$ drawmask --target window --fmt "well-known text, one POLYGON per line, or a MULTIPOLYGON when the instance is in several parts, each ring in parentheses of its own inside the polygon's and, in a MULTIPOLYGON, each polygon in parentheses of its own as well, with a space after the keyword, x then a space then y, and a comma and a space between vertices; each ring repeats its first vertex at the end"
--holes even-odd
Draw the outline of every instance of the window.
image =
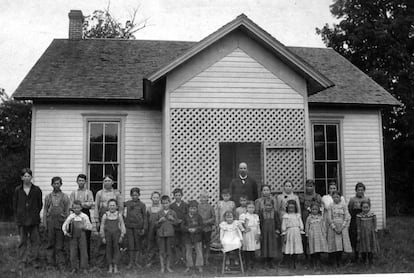
POLYGON ((340 173, 340 165, 339 124, 335 123, 315 123, 312 125, 313 133, 313 157, 314 173, 316 192, 323 195, 327 194, 328 190, 328 183, 331 181, 336 181, 339 190, 341 186, 340 173))
POLYGON ((102 121, 90 121, 88 124, 88 172, 90 185, 90 189, 93 193, 95 195, 98 190, 102 189, 102 182, 103 176, 109 174, 114 177, 114 188, 118 188, 119 178, 120 157, 119 159, 120 147, 119 137, 120 131, 120 122, 102 121))

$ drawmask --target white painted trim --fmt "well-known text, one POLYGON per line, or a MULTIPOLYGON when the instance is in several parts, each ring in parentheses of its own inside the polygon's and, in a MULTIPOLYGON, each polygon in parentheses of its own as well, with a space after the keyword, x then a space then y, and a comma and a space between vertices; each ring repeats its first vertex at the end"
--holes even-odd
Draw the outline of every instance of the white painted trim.
POLYGON ((304 109, 305 131, 305 148, 304 152, 305 162, 304 168, 305 166, 305 181, 306 183, 306 179, 312 179, 314 178, 314 174, 312 162, 312 141, 311 122, 309 112, 309 110, 308 99, 306 95, 304 98, 304 109))
POLYGON ((384 148, 383 146, 384 142, 383 138, 382 119, 381 110, 378 111, 379 123, 379 134, 380 150, 381 170, 381 182, 382 196, 383 216, 383 228, 386 228, 386 202, 385 181, 385 175, 384 154, 384 148))
POLYGON ((170 117, 171 119, 170 113, 171 109, 170 108, 170 98, 171 90, 170 85, 171 87, 170 77, 167 77, 166 83, 166 87, 164 96, 164 100, 162 114, 162 181, 161 188, 162 194, 170 195, 171 188, 170 184, 171 178, 171 152, 170 154, 171 146, 171 128, 170 117))
POLYGON ((30 152, 30 169, 34 172, 34 176, 36 174, 35 167, 35 153, 36 131, 36 116, 37 110, 35 105, 33 104, 32 103, 32 108, 31 127, 31 133, 30 152))

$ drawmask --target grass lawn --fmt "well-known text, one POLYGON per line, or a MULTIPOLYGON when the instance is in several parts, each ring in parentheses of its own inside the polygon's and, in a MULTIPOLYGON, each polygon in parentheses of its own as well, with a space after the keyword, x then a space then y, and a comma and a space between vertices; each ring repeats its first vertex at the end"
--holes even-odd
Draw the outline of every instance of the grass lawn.
MULTIPOLYGON (((380 232, 379 237, 381 249, 381 253, 374 258, 374 265, 370 268, 361 265, 345 263, 339 268, 332 266, 325 265, 320 269, 315 270, 309 267, 303 258, 299 259, 297 269, 293 270, 286 267, 282 267, 271 269, 264 269, 261 265, 257 264, 257 270, 245 273, 245 276, 298 275, 314 275, 346 273, 406 273, 414 272, 414 234, 414 217, 393 217, 387 219, 388 230, 380 232)), ((18 238, 15 234, 15 229, 11 228, 7 229, 6 226, 0 226, 0 275, 2 278, 11 277, 18 277, 17 266, 17 256, 16 247, 18 243, 18 238)), ((121 274, 108 274, 103 269, 87 275, 77 274, 72 277, 131 277, 162 277, 157 266, 153 266, 149 268, 130 270, 125 270, 125 262, 127 258, 127 254, 123 253, 123 264, 121 264, 121 274)), ((22 277, 37 277, 41 278, 58 277, 69 277, 69 266, 67 271, 59 272, 54 270, 50 270, 29 268, 23 270, 22 277)), ((221 276, 221 255, 217 254, 212 258, 210 266, 206 267, 203 276, 209 277, 216 276, 221 276)), ((185 267, 181 265, 173 267, 174 273, 163 275, 169 277, 195 277, 191 274, 185 275, 183 271, 185 267)), ((41 259, 44 259, 44 250, 42 247, 41 254, 41 259)))

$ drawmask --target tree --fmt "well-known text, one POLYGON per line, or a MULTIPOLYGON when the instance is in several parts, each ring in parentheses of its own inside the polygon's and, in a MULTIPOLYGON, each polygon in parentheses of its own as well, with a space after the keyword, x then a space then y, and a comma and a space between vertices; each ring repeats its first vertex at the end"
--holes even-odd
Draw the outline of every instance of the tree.
POLYGON ((11 201, 14 190, 20 179, 20 169, 30 166, 30 144, 31 122, 31 103, 27 102, 17 101, 7 96, 4 90, 0 89, 0 159, 1 163, 0 172, 0 219, 9 219, 13 214, 11 201))
POLYGON ((146 27, 148 19, 143 19, 137 22, 137 17, 138 8, 134 9, 128 20, 123 25, 116 19, 112 16, 109 10, 109 4, 108 8, 104 10, 95 10, 92 14, 85 17, 83 27, 83 34, 84 38, 110 38, 131 39, 135 39, 134 34, 138 31, 146 27))
POLYGON ((338 52, 367 74, 402 102, 402 106, 383 110, 384 138, 384 145, 386 176, 387 204, 390 204, 388 211, 394 210, 408 209, 410 198, 414 197, 413 185, 414 181, 412 173, 414 169, 414 44, 414 12, 411 0, 334 0, 330 8, 332 14, 340 21, 331 27, 327 24, 320 29, 316 27, 316 32, 320 35, 325 44, 338 52))

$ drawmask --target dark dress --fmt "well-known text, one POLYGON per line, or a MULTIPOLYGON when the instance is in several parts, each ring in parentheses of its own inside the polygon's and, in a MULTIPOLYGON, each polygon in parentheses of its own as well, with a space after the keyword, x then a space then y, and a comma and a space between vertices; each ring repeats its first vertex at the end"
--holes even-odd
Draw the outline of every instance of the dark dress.
POLYGON ((376 217, 374 213, 366 213, 368 214, 359 213, 356 218, 358 241, 357 247, 357 251, 363 253, 377 253, 379 250, 379 246, 376 233, 376 217))
POLYGON ((365 197, 360 198, 355 196, 351 198, 348 204, 348 209, 351 216, 351 219, 349 229, 349 235, 351 243, 351 245, 354 251, 357 250, 357 222, 356 224, 357 214, 358 214, 362 212, 361 207, 361 205, 360 205, 362 201, 367 201, 371 202, 369 198, 365 197))
POLYGON ((273 210, 269 212, 264 211, 260 213, 259 218, 260 216, 261 240, 261 256, 265 258, 275 258, 280 257, 281 253, 281 247, 280 236, 276 234, 276 230, 280 230, 280 224, 278 214, 273 210))

